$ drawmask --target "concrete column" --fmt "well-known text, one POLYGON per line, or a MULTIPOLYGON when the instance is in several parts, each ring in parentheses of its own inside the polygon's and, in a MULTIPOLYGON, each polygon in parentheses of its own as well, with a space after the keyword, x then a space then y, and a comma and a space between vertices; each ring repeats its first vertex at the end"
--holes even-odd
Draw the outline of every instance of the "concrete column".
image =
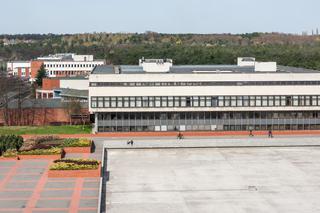
POLYGON ((98 131, 98 113, 95 113, 95 121, 93 129, 93 133, 97 133, 98 131))

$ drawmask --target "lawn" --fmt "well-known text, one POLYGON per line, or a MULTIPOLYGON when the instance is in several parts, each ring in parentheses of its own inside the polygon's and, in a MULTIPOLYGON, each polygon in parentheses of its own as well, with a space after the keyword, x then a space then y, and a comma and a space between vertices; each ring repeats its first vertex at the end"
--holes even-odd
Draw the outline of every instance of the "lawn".
POLYGON ((0 127, 0 134, 14 134, 18 135, 31 134, 86 134, 91 133, 91 126, 89 125, 84 126, 80 125, 68 125, 66 126, 10 126, 0 127))

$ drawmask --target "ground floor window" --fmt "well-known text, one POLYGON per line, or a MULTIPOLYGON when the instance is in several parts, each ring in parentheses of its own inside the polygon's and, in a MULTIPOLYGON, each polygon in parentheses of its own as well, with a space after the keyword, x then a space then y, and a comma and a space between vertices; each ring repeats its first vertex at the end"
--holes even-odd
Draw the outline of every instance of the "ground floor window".
POLYGON ((99 132, 128 132, 151 131, 222 131, 233 131, 248 130, 252 129, 257 130, 313 130, 320 129, 320 111, 300 111, 286 112, 263 111, 259 112, 111 112, 97 113, 98 122, 97 124, 99 132))

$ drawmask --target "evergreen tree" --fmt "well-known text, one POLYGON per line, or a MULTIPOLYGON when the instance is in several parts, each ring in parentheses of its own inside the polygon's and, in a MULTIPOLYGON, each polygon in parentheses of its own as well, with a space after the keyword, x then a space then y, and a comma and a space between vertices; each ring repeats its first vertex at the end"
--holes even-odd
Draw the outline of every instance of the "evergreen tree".
POLYGON ((37 73, 35 83, 36 81, 36 84, 40 87, 42 87, 42 82, 43 78, 47 77, 47 74, 43 63, 37 73))

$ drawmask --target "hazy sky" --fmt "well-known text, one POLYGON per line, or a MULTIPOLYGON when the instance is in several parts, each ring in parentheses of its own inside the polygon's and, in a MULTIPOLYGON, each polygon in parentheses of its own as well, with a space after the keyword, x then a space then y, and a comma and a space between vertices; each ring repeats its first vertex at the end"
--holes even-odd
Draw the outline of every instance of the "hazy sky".
POLYGON ((257 32, 276 32, 299 33, 306 30, 310 33, 312 29, 320 28, 320 0, 157 0, 159 1, 151 0, 0 0, 0 34, 15 33, 71 33, 94 32, 138 32, 153 31, 167 33, 234 33, 257 32))

